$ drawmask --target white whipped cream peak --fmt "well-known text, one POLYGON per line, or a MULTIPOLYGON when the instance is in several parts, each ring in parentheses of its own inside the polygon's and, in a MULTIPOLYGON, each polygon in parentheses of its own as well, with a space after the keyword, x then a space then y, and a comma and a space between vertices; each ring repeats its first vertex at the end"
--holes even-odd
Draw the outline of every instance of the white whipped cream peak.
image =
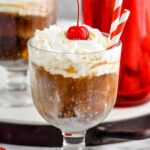
POLYGON ((42 50, 30 50, 31 54, 30 55, 32 61, 39 66, 44 67, 46 71, 47 71, 53 74, 60 74, 64 76, 65 77, 70 77, 77 78, 92 75, 98 76, 110 73, 118 73, 119 67, 120 54, 121 50, 121 46, 118 47, 113 50, 105 50, 109 47, 110 43, 110 42, 106 36, 102 36, 104 35, 97 29, 92 28, 88 26, 85 26, 88 28, 90 35, 89 40, 69 40, 66 36, 66 32, 68 28, 69 27, 63 28, 58 27, 54 25, 47 28, 42 31, 36 30, 35 35, 32 40, 32 45, 37 48, 42 50))
POLYGON ((60 52, 71 53, 90 53, 102 51, 106 50, 109 46, 109 42, 108 38, 104 37, 101 32, 97 29, 94 29, 88 26, 85 27, 88 28, 88 29, 90 33, 90 40, 70 40, 66 37, 66 33, 68 28, 69 27, 61 28, 55 25, 46 28, 42 31, 38 30, 35 32, 35 36, 33 41, 33 45, 37 45, 35 46, 41 49, 44 49, 48 51, 60 52))

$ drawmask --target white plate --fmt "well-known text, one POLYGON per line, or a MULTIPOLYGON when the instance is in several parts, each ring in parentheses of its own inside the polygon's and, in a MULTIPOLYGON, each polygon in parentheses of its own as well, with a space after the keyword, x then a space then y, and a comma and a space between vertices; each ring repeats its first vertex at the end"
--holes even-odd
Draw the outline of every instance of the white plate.
MULTIPOLYGON (((44 125, 47 124, 45 120, 41 117, 34 106, 33 105, 28 107, 14 108, 6 108, 0 107, 0 121, 3 122, 11 123, 24 124, 44 125)), ((114 108, 110 114, 105 121, 105 122, 114 121, 122 120, 127 119, 133 118, 144 115, 149 114, 150 114, 150 102, 147 103, 140 106, 129 108, 114 108)))

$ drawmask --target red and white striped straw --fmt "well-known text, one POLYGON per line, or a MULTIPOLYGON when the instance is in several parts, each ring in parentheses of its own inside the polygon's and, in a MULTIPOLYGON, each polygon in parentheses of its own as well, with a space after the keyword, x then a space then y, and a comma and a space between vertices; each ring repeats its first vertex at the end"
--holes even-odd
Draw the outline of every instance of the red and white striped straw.
POLYGON ((119 25, 118 25, 116 30, 112 33, 111 46, 112 47, 114 47, 119 41, 123 31, 126 23, 130 14, 130 11, 125 9, 124 10, 121 16, 119 23, 119 25))
POLYGON ((111 40, 113 36, 112 33, 116 30, 119 23, 121 13, 123 0, 116 0, 115 3, 113 15, 112 22, 110 30, 110 35, 109 33, 110 37, 110 41, 111 40))

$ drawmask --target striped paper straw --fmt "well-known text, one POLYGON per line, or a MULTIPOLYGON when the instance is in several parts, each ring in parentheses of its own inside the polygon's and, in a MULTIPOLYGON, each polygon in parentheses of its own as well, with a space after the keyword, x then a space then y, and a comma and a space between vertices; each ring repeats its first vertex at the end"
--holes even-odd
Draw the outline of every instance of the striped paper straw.
POLYGON ((117 28, 112 34, 111 47, 114 47, 119 41, 123 31, 126 23, 130 14, 130 11, 125 9, 124 10, 122 14, 120 19, 119 24, 117 27, 117 28))
POLYGON ((113 15, 111 27, 110 32, 110 38, 111 40, 113 36, 112 33, 116 30, 119 23, 121 12, 123 0, 116 0, 115 3, 115 5, 113 15))

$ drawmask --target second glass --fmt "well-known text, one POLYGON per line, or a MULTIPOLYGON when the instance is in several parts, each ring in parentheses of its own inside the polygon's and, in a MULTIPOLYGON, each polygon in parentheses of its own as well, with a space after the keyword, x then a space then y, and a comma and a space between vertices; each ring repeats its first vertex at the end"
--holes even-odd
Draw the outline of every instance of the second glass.
POLYGON ((22 1, 18 0, 18 1, 14 0, 10 1, 0 1, 0 65, 6 69, 8 81, 6 86, 0 89, 0 105, 5 106, 21 106, 31 104, 31 100, 27 97, 26 99, 27 93, 26 77, 27 71, 28 61, 27 42, 30 37, 34 35, 35 29, 43 29, 51 24, 55 23, 55 18, 56 0, 40 0, 22 1))

